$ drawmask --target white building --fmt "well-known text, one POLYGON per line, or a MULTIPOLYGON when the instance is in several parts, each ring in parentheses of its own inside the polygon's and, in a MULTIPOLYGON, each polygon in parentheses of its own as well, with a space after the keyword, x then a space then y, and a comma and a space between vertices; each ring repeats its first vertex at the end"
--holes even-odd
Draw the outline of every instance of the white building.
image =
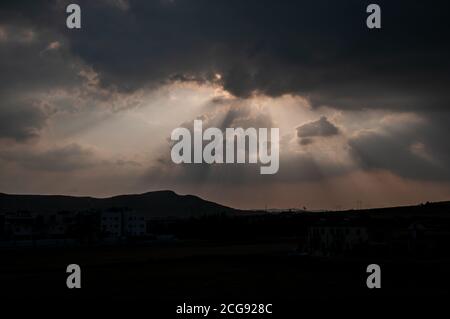
POLYGON ((147 233, 146 229, 146 225, 147 221, 144 215, 142 214, 130 211, 120 212, 108 212, 110 211, 102 213, 101 218, 101 229, 103 232, 111 237, 116 237, 127 236, 134 237, 143 236, 147 233))

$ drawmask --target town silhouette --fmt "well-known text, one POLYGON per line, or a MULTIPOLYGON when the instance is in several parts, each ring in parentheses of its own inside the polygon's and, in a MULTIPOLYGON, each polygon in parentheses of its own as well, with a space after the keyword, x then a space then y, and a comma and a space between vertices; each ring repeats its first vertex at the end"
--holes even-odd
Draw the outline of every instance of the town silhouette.
POLYGON ((238 210, 207 201, 195 196, 181 196, 169 190, 133 195, 125 195, 101 199, 86 197, 0 194, 1 295, 6 298, 21 298, 25 295, 57 298, 94 298, 98 296, 120 298, 150 298, 168 302, 194 298, 215 301, 236 298, 254 300, 270 299, 279 300, 295 300, 299 298, 362 298, 374 293, 365 284, 367 265, 376 262, 384 269, 381 289, 377 296, 421 296, 425 290, 431 296, 442 297, 449 293, 445 275, 449 261, 450 227, 450 202, 425 203, 414 206, 373 209, 356 209, 341 211, 310 211, 302 209, 278 210, 238 210), (75 261, 83 268, 85 286, 79 294, 69 290, 64 285, 65 267, 75 261))

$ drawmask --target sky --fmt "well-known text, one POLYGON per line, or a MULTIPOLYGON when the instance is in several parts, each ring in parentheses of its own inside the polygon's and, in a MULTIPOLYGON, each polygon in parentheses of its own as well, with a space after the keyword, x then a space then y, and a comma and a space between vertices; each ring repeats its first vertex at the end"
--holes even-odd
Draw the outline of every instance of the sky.
POLYGON ((236 208, 276 208, 340 209, 415 204, 428 201, 450 200, 450 82, 449 5, 444 1, 373 1, 381 6, 382 29, 366 28, 366 8, 370 1, 308 1, 164 0, 146 1, 124 0, 77 1, 81 8, 81 29, 67 29, 65 7, 73 1, 43 1, 1 1, 0 11, 0 192, 22 194, 59 194, 102 197, 167 189, 183 194, 192 194, 236 208), (191 127, 195 119, 202 119, 205 127, 280 128, 280 168, 276 175, 259 175, 259 165, 249 164, 174 164, 170 157, 170 134, 176 127, 191 127))

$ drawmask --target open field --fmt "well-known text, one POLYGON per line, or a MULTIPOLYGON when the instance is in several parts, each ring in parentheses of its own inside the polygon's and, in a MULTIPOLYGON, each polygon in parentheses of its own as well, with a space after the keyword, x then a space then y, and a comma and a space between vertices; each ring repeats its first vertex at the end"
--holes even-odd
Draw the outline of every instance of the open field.
POLYGON ((150 246, 127 247, 123 246, 87 248, 3 251, 0 266, 0 296, 14 299, 25 297, 58 299, 79 298, 93 299, 102 298, 127 299, 134 298, 166 301, 207 300, 214 302, 223 302, 227 300, 262 301, 309 299, 362 298, 372 296, 390 297, 425 296, 443 297, 449 294, 447 271, 450 265, 450 260, 417 260, 413 259, 369 260, 336 258, 332 259, 305 257, 295 255, 296 241, 288 239, 275 242, 217 243, 193 242, 157 244, 150 246), (366 266, 371 263, 378 263, 382 268, 382 288, 375 291, 366 288, 366 266), (82 289, 70 290, 66 288, 66 266, 72 263, 78 263, 82 269, 82 289))

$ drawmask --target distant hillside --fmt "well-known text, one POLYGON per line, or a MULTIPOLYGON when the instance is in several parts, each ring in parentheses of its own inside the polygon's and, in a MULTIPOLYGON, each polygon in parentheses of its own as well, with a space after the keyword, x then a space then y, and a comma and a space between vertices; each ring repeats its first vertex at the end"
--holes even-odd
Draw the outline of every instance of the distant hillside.
POLYGON ((80 197, 55 195, 20 195, 0 194, 0 212, 8 212, 27 211, 45 213, 50 213, 62 211, 104 210, 114 208, 124 208, 154 216, 169 217, 167 216, 182 217, 195 216, 224 213, 231 213, 236 210, 190 195, 179 195, 172 191, 156 191, 141 194, 123 195, 106 198, 80 197))

